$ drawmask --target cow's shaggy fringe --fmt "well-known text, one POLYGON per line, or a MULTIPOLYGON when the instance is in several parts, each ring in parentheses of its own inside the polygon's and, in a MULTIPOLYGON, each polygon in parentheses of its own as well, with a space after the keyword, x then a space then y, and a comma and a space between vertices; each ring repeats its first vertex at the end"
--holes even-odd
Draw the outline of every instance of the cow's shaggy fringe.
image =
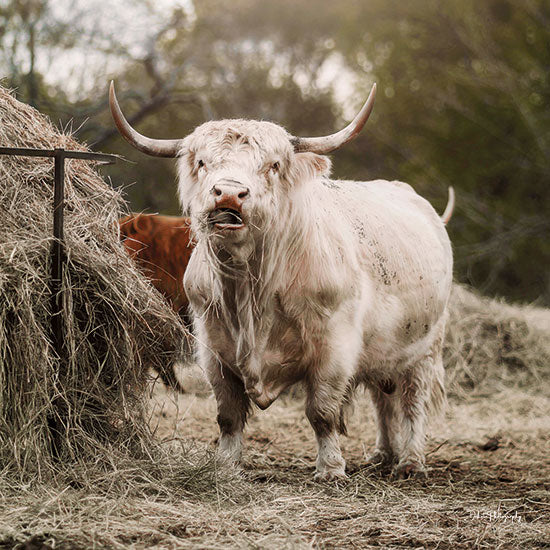
MULTIPOLYGON (((159 369, 170 362, 187 335, 179 319, 164 302, 160 295, 142 278, 119 244, 116 221, 124 204, 120 194, 109 187, 87 161, 71 160, 66 162, 66 189, 65 230, 67 265, 63 282, 64 294, 65 356, 60 362, 51 345, 50 322, 49 264, 52 233, 53 159, 1 156, 0 161, 0 468, 22 478, 39 478, 56 471, 63 465, 87 462, 110 464, 114 456, 126 453, 130 456, 147 458, 152 443, 142 406, 148 365, 159 369)), ((38 111, 16 101, 6 90, 0 88, 0 144, 4 146, 83 149, 73 138, 59 133, 38 111)))

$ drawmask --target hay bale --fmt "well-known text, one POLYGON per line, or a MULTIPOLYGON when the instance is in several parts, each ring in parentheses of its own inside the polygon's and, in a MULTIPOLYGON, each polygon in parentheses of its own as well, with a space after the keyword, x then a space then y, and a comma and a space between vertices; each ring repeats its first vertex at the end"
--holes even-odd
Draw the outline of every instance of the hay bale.
POLYGON ((463 395, 467 393, 490 393, 507 386, 544 390, 550 381, 550 310, 526 305, 511 305, 502 300, 486 298, 465 286, 454 284, 449 307, 450 313, 444 350, 444 362, 446 369, 446 386, 451 395, 463 395))
MULTIPOLYGON (((146 449, 149 439, 142 403, 147 367, 161 368, 174 360, 187 333, 180 321, 153 287, 145 281, 120 245, 117 220, 126 208, 120 194, 107 185, 88 161, 66 160, 66 187, 65 234, 67 262, 63 283, 66 360, 57 358, 50 341, 49 259, 52 239, 53 159, 0 156, 0 468, 27 476, 57 469, 60 464, 74 460, 98 460, 107 448, 146 449), (52 460, 52 444, 57 458, 52 460)), ((0 146, 86 149, 68 135, 60 134, 45 117, 32 108, 17 101, 0 86, 0 146)))

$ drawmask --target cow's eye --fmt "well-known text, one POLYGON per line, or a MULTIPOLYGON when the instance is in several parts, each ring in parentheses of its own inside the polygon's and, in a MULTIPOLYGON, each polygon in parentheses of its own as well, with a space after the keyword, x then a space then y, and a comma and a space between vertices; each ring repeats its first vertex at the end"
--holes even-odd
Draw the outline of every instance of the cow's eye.
POLYGON ((205 165, 206 164, 202 161, 204 160, 198 160, 198 165, 199 169, 204 167, 205 165))
POLYGON ((271 170, 275 173, 279 172, 280 167, 280 163, 278 162, 272 163, 271 170))

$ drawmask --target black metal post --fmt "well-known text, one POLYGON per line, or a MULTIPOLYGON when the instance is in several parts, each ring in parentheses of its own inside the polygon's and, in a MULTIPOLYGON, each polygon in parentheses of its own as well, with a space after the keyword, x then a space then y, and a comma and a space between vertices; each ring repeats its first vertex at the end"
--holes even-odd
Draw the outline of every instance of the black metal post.
POLYGON ((52 244, 51 259, 51 320, 52 340, 53 346, 59 358, 63 358, 63 301, 62 286, 63 270, 65 262, 63 224, 64 207, 65 151, 62 149, 55 149, 54 160, 54 189, 53 212, 53 232, 54 240, 52 244))
POLYGON ((51 317, 52 343, 60 360, 63 355, 63 323, 62 314, 63 310, 62 287, 63 269, 66 257, 64 252, 63 233, 64 193, 65 168, 64 163, 66 158, 98 161, 107 164, 115 162, 117 156, 108 154, 83 151, 76 151, 57 148, 52 150, 32 148, 10 147, 0 147, 0 155, 24 156, 29 157, 54 157, 54 192, 53 215, 53 233, 54 239, 51 252, 51 279, 50 283, 51 295, 51 317))
POLYGON ((52 344, 59 358, 63 357, 63 303, 62 286, 63 270, 66 257, 64 252, 63 233, 65 162, 67 158, 98 161, 108 164, 115 162, 117 157, 113 155, 83 151, 66 150, 62 148, 57 148, 52 150, 32 148, 10 147, 0 147, 0 155, 6 155, 32 157, 54 157, 54 191, 53 214, 53 234, 54 238, 51 251, 50 283, 51 297, 51 322, 52 344))

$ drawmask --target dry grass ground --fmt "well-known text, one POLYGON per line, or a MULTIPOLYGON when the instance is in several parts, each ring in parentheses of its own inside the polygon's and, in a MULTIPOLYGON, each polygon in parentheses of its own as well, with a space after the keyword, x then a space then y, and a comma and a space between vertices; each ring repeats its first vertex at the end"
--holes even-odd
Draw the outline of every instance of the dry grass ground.
POLYGON ((137 483, 130 463, 127 470, 118 466, 109 474, 79 486, 72 480, 48 490, 31 487, 3 488, 0 500, 0 548, 10 548, 26 540, 19 548, 290 548, 438 548, 443 549, 550 548, 550 397, 538 388, 531 391, 507 388, 497 393, 451 400, 445 418, 433 423, 428 448, 429 480, 394 481, 364 467, 364 456, 374 444, 375 432, 368 397, 359 395, 349 427, 349 436, 341 440, 350 478, 346 483, 313 483, 315 440, 304 416, 301 398, 284 397, 264 412, 256 412, 248 425, 243 470, 236 475, 219 468, 210 458, 216 441, 215 404, 205 383, 188 370, 183 380, 191 392, 177 397, 156 383, 151 394, 151 425, 172 455, 180 453, 183 468, 151 473, 151 478, 137 483), (125 488, 125 476, 133 480, 125 488))
MULTIPOLYGON (((315 453, 314 435, 305 418, 302 401, 288 398, 274 404, 268 411, 255 414, 248 427, 241 486, 235 495, 218 507, 217 501, 204 508, 187 526, 190 546, 219 547, 229 546, 266 548, 323 547, 373 547, 486 548, 511 547, 535 548, 550 545, 550 398, 509 389, 496 395, 480 396, 460 402, 451 402, 445 419, 434 424, 428 448, 430 476, 427 482, 413 480, 398 482, 364 468, 365 456, 374 445, 375 433, 368 396, 359 396, 349 428, 349 437, 342 439, 343 452, 348 462, 349 482, 342 484, 319 484, 312 481, 315 453)), ((215 402, 205 393, 183 396, 167 403, 160 391, 155 394, 155 416, 159 437, 170 438, 189 433, 198 446, 213 447, 217 432, 215 424, 215 402)))

